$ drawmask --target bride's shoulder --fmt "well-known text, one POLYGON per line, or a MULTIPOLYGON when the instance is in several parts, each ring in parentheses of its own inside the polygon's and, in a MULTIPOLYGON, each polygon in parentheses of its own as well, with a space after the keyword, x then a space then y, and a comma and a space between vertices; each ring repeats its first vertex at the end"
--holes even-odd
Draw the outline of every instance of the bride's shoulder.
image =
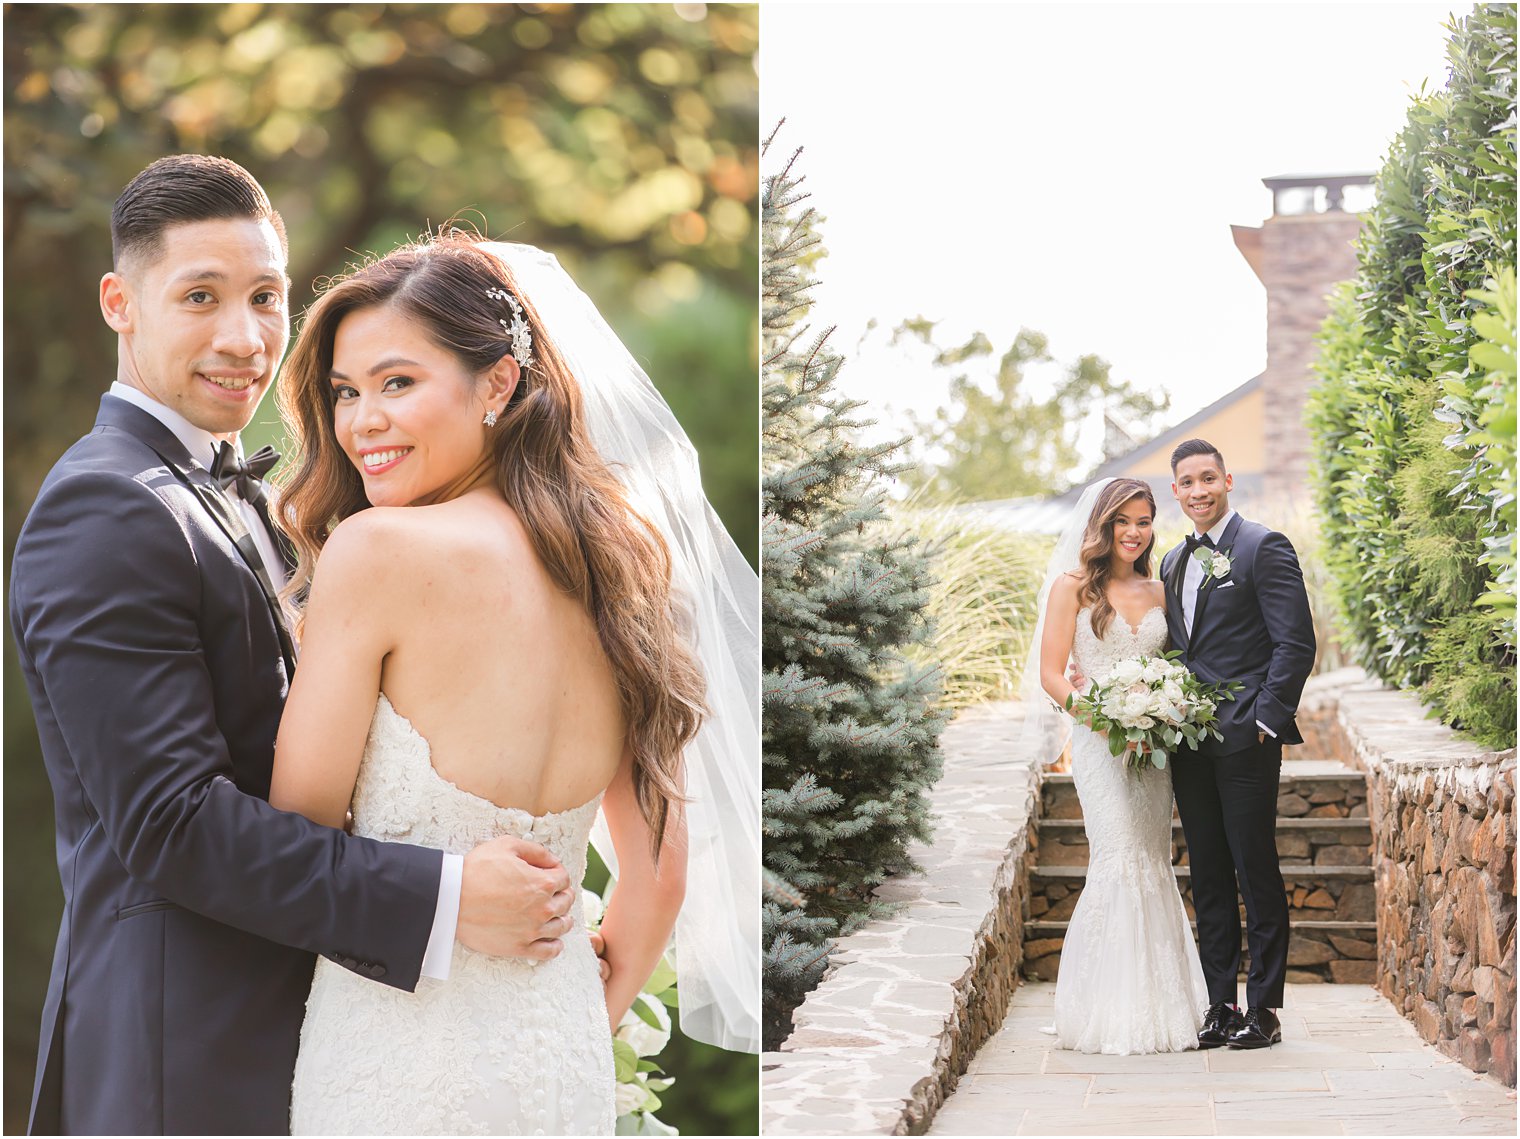
POLYGON ((1051 586, 1050 596, 1053 600, 1074 601, 1078 594, 1081 582, 1081 576, 1075 572, 1067 572, 1056 577, 1051 586))
POLYGON ((1068 571, 1059 575, 1055 580, 1052 587, 1053 590, 1060 589, 1075 594, 1080 586, 1082 578, 1080 573, 1076 571, 1068 571))
POLYGON ((412 575, 422 568, 455 566, 481 544, 488 530, 466 512, 444 509, 448 504, 418 507, 369 507, 341 521, 328 537, 318 560, 318 571, 330 578, 356 574, 370 581, 395 569, 412 575))
POLYGON ((405 508, 370 507, 340 521, 328 536, 320 551, 315 564, 313 588, 325 593, 334 586, 375 581, 406 564, 409 554, 419 546, 405 508))

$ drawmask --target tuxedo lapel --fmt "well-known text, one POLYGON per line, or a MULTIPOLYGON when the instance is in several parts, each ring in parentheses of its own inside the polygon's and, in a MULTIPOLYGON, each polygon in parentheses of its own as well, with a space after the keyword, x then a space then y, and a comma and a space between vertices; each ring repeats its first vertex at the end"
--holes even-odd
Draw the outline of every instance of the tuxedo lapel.
MULTIPOLYGON (((1218 581, 1211 574, 1205 573, 1199 588, 1195 603, 1193 623, 1188 637, 1190 648, 1199 635, 1207 602, 1218 581)), ((1216 552, 1227 552, 1232 548, 1243 517, 1236 511, 1216 544, 1216 552)))
POLYGON ((1172 561, 1170 570, 1166 575, 1167 586, 1178 605, 1179 614, 1186 568, 1186 543, 1174 548, 1171 552, 1172 561))
POLYGON ((131 434, 153 450, 201 503, 206 512, 231 541, 243 561, 254 575, 264 596, 277 631, 288 675, 294 675, 295 653, 289 631, 283 619, 280 603, 251 533, 229 500, 206 469, 195 462, 180 440, 152 415, 107 394, 102 400, 97 426, 113 427, 131 434))

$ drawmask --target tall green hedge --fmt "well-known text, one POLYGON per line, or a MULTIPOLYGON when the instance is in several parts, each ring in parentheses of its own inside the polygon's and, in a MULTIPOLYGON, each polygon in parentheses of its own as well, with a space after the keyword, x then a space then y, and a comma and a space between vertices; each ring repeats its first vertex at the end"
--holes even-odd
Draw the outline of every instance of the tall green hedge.
POLYGON ((1514 291, 1516 216, 1515 7, 1491 2, 1450 25, 1447 89, 1417 97, 1377 179, 1378 198, 1358 243, 1358 276, 1339 290, 1320 334, 1320 384, 1310 398, 1309 423, 1318 444, 1317 494, 1339 609, 1352 651, 1362 665, 1392 684, 1415 690, 1445 721, 1468 731, 1488 747, 1510 747, 1515 742, 1515 434, 1514 291))

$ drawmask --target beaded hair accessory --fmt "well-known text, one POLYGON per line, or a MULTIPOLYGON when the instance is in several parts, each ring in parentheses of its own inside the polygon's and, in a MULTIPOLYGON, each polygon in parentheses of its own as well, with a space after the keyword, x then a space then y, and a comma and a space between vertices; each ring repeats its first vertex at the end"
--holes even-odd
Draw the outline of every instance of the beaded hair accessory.
POLYGON ((487 298, 506 302, 510 309, 512 316, 511 321, 499 318, 498 323, 511 337, 511 351, 521 368, 526 369, 532 364, 532 350, 531 331, 525 319, 523 308, 517 299, 504 289, 493 287, 486 290, 487 298))

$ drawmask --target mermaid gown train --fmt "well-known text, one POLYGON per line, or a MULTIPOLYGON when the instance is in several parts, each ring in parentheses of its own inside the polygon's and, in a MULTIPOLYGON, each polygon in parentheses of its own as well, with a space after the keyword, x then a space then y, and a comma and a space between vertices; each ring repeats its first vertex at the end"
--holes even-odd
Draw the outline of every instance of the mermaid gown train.
MULTIPOLYGON (((324 959, 318 960, 303 1027, 292 1093, 293 1134, 611 1134, 614 1126, 614 1079, 611 1040, 597 960, 589 942, 577 897, 562 954, 547 962, 483 956, 456 943, 448 980, 421 979, 414 994, 376 983, 324 959)), ((353 800, 354 833, 384 840, 416 843, 462 854, 481 842, 508 833, 548 847, 578 883, 584 874, 588 839, 601 797, 567 811, 538 816, 496 805, 456 787, 433 771, 428 744, 381 694, 368 737, 353 800)))
MULTIPOLYGON (((1148 768, 1137 774, 1109 752, 1106 739, 1077 724, 1071 742, 1073 778, 1082 808, 1090 853, 1085 883, 1064 939, 1055 998, 1055 1029, 1059 1047, 1090 1053, 1127 1054, 1193 1049, 1207 1004, 1206 988, 1197 951, 1171 865, 1171 769, 1148 768)), ((1134 629, 1116 613, 1102 639, 1093 634, 1088 608, 1079 611, 1072 656, 1086 677, 1099 679, 1121 660, 1163 652, 1167 635, 1163 609, 1155 606, 1134 629)))

